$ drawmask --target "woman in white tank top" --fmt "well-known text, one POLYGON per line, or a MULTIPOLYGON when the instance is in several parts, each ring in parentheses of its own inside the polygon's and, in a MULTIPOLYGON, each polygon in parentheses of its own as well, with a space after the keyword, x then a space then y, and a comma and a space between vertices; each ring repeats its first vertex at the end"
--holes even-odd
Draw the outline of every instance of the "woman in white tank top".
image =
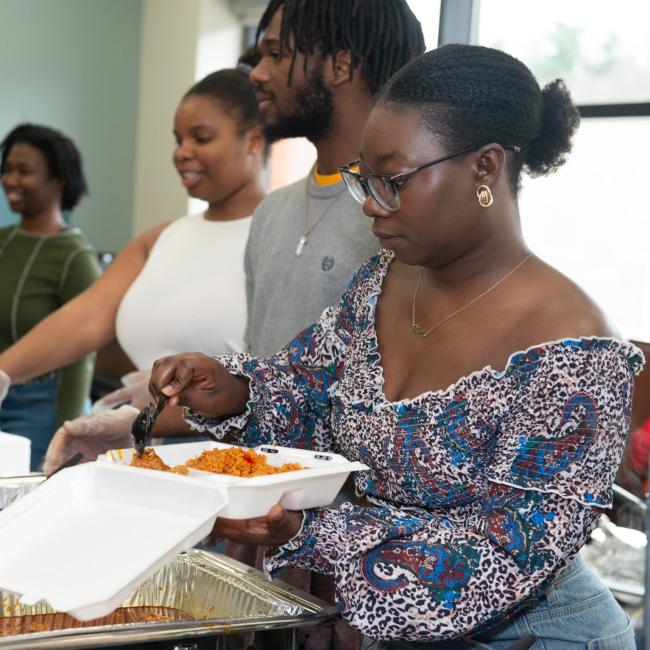
MULTIPOLYGON (((189 348, 215 354, 232 351, 240 347, 246 320, 245 282, 243 265, 244 249, 253 210, 264 196, 263 173, 266 146, 253 86, 241 70, 220 70, 197 82, 184 96, 175 114, 174 127, 176 146, 172 160, 189 195, 207 202, 209 208, 202 214, 188 216, 152 228, 128 244, 94 285, 47 318, 0 356, 0 383, 20 382, 68 364, 108 343, 117 334, 118 340, 138 368, 148 369, 155 358, 189 348)), ((68 422, 57 432, 46 457, 45 470, 69 454, 71 438, 84 438, 99 430, 115 429, 115 436, 127 434, 137 408, 124 407, 68 422)), ((143 392, 131 390, 134 407, 143 392)), ((86 442, 81 447, 88 458, 94 454, 86 442)))

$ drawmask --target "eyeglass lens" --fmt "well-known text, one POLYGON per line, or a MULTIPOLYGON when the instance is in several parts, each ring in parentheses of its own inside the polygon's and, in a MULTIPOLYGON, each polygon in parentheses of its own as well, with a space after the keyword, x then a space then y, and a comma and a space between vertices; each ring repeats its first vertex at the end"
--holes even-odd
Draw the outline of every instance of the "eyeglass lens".
MULTIPOLYGON (((367 186, 374 199, 385 209, 392 211, 399 209, 400 205, 399 195, 394 190, 392 184, 388 178, 376 177, 371 176, 366 181, 367 186)), ((361 204, 365 202, 368 194, 362 183, 357 176, 350 173, 343 172, 342 176, 350 192, 355 200, 361 204)))
POLYGON ((365 191, 362 185, 356 176, 343 172, 342 173, 343 179, 349 191, 355 200, 361 204, 365 202, 367 196, 365 191))
POLYGON ((400 199, 390 179, 385 177, 375 177, 371 176, 367 180, 368 185, 374 199, 385 209, 392 211, 399 209, 400 205, 400 199))

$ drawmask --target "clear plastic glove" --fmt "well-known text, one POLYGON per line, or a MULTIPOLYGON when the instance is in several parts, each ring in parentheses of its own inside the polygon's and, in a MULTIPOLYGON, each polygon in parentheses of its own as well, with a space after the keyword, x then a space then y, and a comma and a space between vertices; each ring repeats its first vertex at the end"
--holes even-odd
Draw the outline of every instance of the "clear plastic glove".
POLYGON ((2 402, 6 396, 10 386, 11 386, 11 380, 7 373, 0 369, 0 407, 2 402))
POLYGON ((129 405, 124 405, 119 408, 65 422, 57 431, 53 437, 46 454, 43 471, 47 476, 78 452, 82 454, 85 461, 95 461, 97 456, 111 449, 132 447, 131 426, 139 410, 129 405))
POLYGON ((92 413, 99 413, 127 403, 139 409, 141 409, 152 400, 148 387, 152 370, 138 370, 127 374, 121 378, 124 387, 109 393, 94 403, 92 407, 92 413))

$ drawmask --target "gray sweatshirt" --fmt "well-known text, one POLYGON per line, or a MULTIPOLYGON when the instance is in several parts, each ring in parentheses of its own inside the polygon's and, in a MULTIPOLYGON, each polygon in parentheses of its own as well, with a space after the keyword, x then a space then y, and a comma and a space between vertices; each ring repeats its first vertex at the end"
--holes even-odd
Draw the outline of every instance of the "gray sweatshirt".
POLYGON ((317 320, 326 307, 337 304, 358 267, 380 247, 371 230, 372 221, 364 215, 359 204, 352 198, 342 182, 328 186, 317 186, 311 173, 308 177, 271 193, 258 207, 254 214, 245 255, 248 317, 245 338, 246 350, 255 356, 266 356, 276 353, 303 329, 317 320), (309 235, 299 257, 296 250, 305 228, 305 209, 307 205, 309 235))

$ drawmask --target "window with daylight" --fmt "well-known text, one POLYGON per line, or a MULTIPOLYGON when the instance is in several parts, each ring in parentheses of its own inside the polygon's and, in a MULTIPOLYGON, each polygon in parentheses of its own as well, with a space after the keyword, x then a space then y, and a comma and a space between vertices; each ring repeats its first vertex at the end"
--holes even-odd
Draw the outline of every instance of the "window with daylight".
POLYGON ((492 0, 479 4, 478 44, 502 49, 522 60, 531 68, 542 85, 558 77, 565 80, 583 117, 572 151, 565 165, 547 178, 524 179, 520 199, 524 231, 531 248, 578 283, 600 304, 624 337, 650 341, 650 266, 648 248, 650 241, 650 224, 645 175, 646 143, 650 142, 650 46, 646 28, 650 21, 650 3, 640 0, 622 0, 615 9, 608 0, 547 0, 542 4, 523 3, 518 0, 492 0))

